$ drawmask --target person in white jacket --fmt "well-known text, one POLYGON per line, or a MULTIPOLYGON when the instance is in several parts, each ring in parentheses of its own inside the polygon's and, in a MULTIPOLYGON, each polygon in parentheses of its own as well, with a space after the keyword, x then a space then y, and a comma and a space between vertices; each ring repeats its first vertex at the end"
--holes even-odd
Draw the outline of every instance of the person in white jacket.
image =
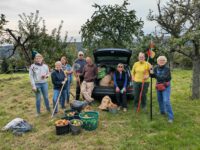
POLYGON ((43 63, 43 57, 40 53, 36 54, 34 61, 35 63, 31 65, 30 69, 29 70, 29 74, 32 87, 32 89, 35 93, 36 97, 36 108, 37 112, 36 116, 39 116, 40 114, 40 109, 41 97, 41 93, 42 93, 44 100, 47 111, 51 112, 50 111, 50 109, 48 95, 48 86, 47 79, 49 75, 49 69, 47 65, 43 63))

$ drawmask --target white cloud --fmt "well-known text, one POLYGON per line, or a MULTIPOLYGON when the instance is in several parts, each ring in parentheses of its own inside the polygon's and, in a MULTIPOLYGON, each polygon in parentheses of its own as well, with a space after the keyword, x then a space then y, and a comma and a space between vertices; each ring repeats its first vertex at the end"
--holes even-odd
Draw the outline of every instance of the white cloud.
MULTIPOLYGON (((46 22, 47 27, 50 32, 53 28, 58 27, 61 20, 64 20, 63 30, 69 32, 69 36, 80 37, 79 33, 81 25, 85 23, 87 19, 89 19, 94 11, 93 4, 96 3, 100 5, 105 5, 112 4, 110 5, 118 4, 122 4, 124 0, 56 0, 1 0, 0 7, 1 13, 5 14, 7 19, 10 21, 7 27, 13 28, 17 28, 17 22, 19 19, 18 15, 23 13, 30 14, 30 12, 34 12, 39 9, 40 15, 46 22)), ((145 33, 149 33, 155 30, 154 29, 155 23, 149 22, 146 19, 150 8, 156 11, 156 4, 157 0, 129 0, 130 5, 128 9, 135 9, 138 17, 145 21, 144 29, 145 33)), ((167 0, 162 0, 165 1, 167 0)))

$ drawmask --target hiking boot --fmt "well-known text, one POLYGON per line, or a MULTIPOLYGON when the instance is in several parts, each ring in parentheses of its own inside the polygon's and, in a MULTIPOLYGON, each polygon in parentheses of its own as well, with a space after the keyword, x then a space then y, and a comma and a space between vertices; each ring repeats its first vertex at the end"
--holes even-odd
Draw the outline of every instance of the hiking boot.
POLYGON ((39 117, 40 115, 40 113, 36 113, 35 116, 35 117, 39 117))
POLYGON ((173 121, 174 120, 170 119, 169 118, 168 123, 173 123, 173 121))
POLYGON ((47 112, 51 113, 51 109, 47 109, 47 112))
POLYGON ((53 115, 53 117, 56 117, 58 113, 58 111, 55 111, 53 115))
POLYGON ((123 111, 126 112, 127 112, 127 108, 123 108, 123 111))
POLYGON ((66 108, 66 106, 62 106, 61 109, 65 110, 66 108))
POLYGON ((164 112, 159 113, 163 116, 166 116, 166 113, 164 112))
POLYGON ((89 106, 90 104, 90 107, 93 103, 94 105, 94 100, 90 101, 86 101, 89 106))
POLYGON ((90 101, 94 101, 94 98, 91 98, 90 101))
POLYGON ((117 109, 119 112, 121 110, 121 106, 120 105, 117 109))
POLYGON ((142 111, 145 112, 147 112, 147 107, 142 107, 142 111))

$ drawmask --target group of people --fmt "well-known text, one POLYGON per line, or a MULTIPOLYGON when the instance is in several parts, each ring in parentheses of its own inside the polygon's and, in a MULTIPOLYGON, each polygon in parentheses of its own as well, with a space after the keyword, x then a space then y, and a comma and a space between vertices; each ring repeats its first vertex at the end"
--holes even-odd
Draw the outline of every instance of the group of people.
POLYGON ((149 77, 155 78, 156 80, 156 86, 157 96, 160 112, 161 115, 167 115, 168 117, 168 122, 172 123, 174 119, 174 115, 172 109, 172 107, 170 101, 171 87, 170 83, 171 79, 171 73, 169 67, 168 68, 166 64, 168 59, 164 56, 159 56, 157 59, 157 66, 153 68, 150 63, 146 62, 145 59, 145 54, 143 53, 139 53, 138 59, 139 61, 133 64, 132 71, 131 70, 132 75, 132 79, 134 83, 134 93, 135 91, 134 98, 134 109, 137 109, 138 103, 141 98, 141 107, 145 112, 146 110, 147 95, 149 84, 149 77))
MULTIPOLYGON (((89 56, 84 59, 84 54, 81 50, 78 54, 78 58, 74 62, 73 67, 69 64, 67 59, 64 55, 61 59, 55 63, 55 69, 51 73, 51 78, 53 86, 53 107, 55 107, 57 101, 60 93, 59 101, 61 108, 65 109, 65 103, 69 103, 70 95, 70 85, 72 81, 73 73, 76 80, 76 100, 80 100, 80 93, 87 102, 91 104, 94 100, 92 97, 92 92, 94 88, 94 83, 98 73, 98 69, 89 56)), ((141 100, 141 109, 146 110, 147 95, 149 83, 149 77, 156 78, 157 82, 156 84, 158 103, 159 103, 160 113, 163 115, 168 114, 169 122, 173 122, 174 118, 172 108, 170 102, 170 84, 171 76, 170 69, 166 66, 167 60, 165 56, 159 56, 157 59, 157 65, 154 69, 145 59, 145 53, 139 53, 138 57, 139 61, 134 64, 131 71, 132 80, 134 85, 134 109, 136 110, 138 106, 139 101, 141 100)), ((34 62, 31 66, 29 72, 32 88, 35 93, 36 97, 36 104, 37 116, 40 115, 40 109, 41 93, 42 93, 47 111, 51 112, 48 97, 48 86, 47 79, 50 75, 48 66, 43 63, 43 56, 38 53, 35 57, 34 62)), ((127 110, 127 95, 126 95, 129 79, 129 77, 124 65, 124 64, 119 63, 116 69, 113 74, 113 78, 116 98, 118 107, 118 111, 122 109, 125 113, 127 110)), ((56 106, 55 113, 58 113, 58 108, 56 106)))
MULTIPOLYGON (((78 101, 80 97, 80 93, 81 93, 84 99, 88 101, 88 103, 91 103, 95 100, 90 96, 92 96, 92 92, 94 87, 94 81, 97 75, 97 68, 90 57, 86 57, 86 59, 84 59, 84 54, 81 50, 78 54, 78 58, 74 61, 75 66, 79 66, 73 68, 68 62, 67 58, 65 56, 61 57, 60 61, 55 62, 55 68, 51 73, 51 78, 53 86, 53 108, 55 108, 55 113, 59 112, 58 111, 58 107, 56 104, 58 100, 60 104, 62 109, 66 108, 65 103, 69 103, 70 95, 70 86, 72 81, 73 73, 75 74, 77 84, 76 85, 76 98, 78 101), (60 94, 60 99, 59 97, 60 94)), ((30 79, 31 81, 32 89, 35 93, 36 97, 36 109, 37 113, 36 116, 40 116, 40 113, 41 93, 43 96, 44 100, 47 111, 51 111, 50 109, 48 95, 48 85, 47 78, 48 78, 50 74, 48 66, 44 63, 42 55, 38 53, 37 55, 36 53, 34 60, 34 64, 32 64, 29 70, 30 79)))

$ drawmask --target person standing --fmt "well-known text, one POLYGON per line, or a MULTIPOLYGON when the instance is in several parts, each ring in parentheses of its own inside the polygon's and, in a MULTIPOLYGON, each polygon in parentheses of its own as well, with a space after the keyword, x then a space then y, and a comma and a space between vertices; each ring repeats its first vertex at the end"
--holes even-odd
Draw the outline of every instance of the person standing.
POLYGON ((76 79, 76 100, 79 100, 80 98, 80 87, 83 81, 83 69, 86 64, 86 60, 84 58, 84 53, 81 51, 79 51, 78 54, 78 59, 76 59, 73 65, 75 65, 73 66, 77 65, 79 66, 77 70, 74 70, 74 72, 76 79))
POLYGON ((47 111, 51 112, 50 111, 50 109, 48 95, 48 86, 47 79, 49 75, 49 69, 47 65, 43 63, 43 56, 41 54, 37 53, 35 56, 34 62, 36 63, 32 64, 29 70, 29 74, 32 87, 32 89, 35 93, 36 99, 36 109, 37 113, 36 116, 39 116, 41 112, 40 110, 41 100, 41 93, 42 93, 44 100, 47 111))
MULTIPOLYGON (((52 72, 51 77, 53 85, 53 107, 55 108, 56 103, 58 99, 59 94, 61 91, 61 96, 59 100, 61 105, 61 108, 64 109, 65 107, 66 94, 66 90, 67 84, 64 82, 66 82, 64 70, 63 72, 62 67, 62 63, 59 61, 58 60, 55 64, 55 70, 52 72), (63 84, 65 84, 63 88, 63 90, 62 88, 63 84), (62 89, 62 92, 61 90, 62 89)), ((56 114, 58 111, 58 107, 56 107, 55 112, 56 114)))
POLYGON ((141 103, 141 106, 144 111, 146 110, 146 106, 147 96, 146 97, 148 90, 149 82, 148 77, 149 79, 149 71, 151 67, 151 65, 147 62, 145 60, 145 54, 141 52, 140 52, 138 56, 139 61, 135 62, 133 66, 131 71, 132 77, 132 79, 134 83, 134 91, 135 89, 134 96, 134 109, 137 110, 138 105, 140 97, 140 93, 142 89, 141 103), (143 86, 143 91, 142 88, 142 84, 143 86))
POLYGON ((73 71, 71 66, 68 62, 67 58, 64 56, 62 58, 61 56, 62 69, 66 75, 67 76, 67 80, 66 85, 67 85, 66 90, 66 99, 67 103, 69 103, 70 97, 70 88, 72 80, 72 75, 73 71))
POLYGON ((117 72, 116 70, 113 77, 114 81, 114 85, 115 89, 116 97, 118 108, 119 111, 122 107, 124 112, 128 111, 127 110, 127 98, 126 94, 127 86, 127 74, 124 70, 124 65, 120 63, 117 66, 117 72))
POLYGON ((93 63, 91 58, 89 57, 87 57, 86 60, 87 64, 84 66, 83 71, 83 81, 81 87, 81 92, 83 96, 84 99, 90 103, 94 101, 94 99, 90 96, 92 96, 92 92, 94 88, 94 82, 97 76, 97 68, 95 64, 93 63))
POLYGON ((150 70, 151 77, 156 78, 157 82, 156 84, 157 96, 158 101, 159 105, 159 107, 161 115, 165 115, 167 112, 168 118, 168 122, 171 123, 173 122, 174 118, 174 116, 170 102, 171 88, 171 83, 170 85, 171 78, 171 74, 170 69, 166 66, 167 60, 168 59, 164 56, 159 56, 157 59, 157 64, 158 64, 155 68, 150 70))

